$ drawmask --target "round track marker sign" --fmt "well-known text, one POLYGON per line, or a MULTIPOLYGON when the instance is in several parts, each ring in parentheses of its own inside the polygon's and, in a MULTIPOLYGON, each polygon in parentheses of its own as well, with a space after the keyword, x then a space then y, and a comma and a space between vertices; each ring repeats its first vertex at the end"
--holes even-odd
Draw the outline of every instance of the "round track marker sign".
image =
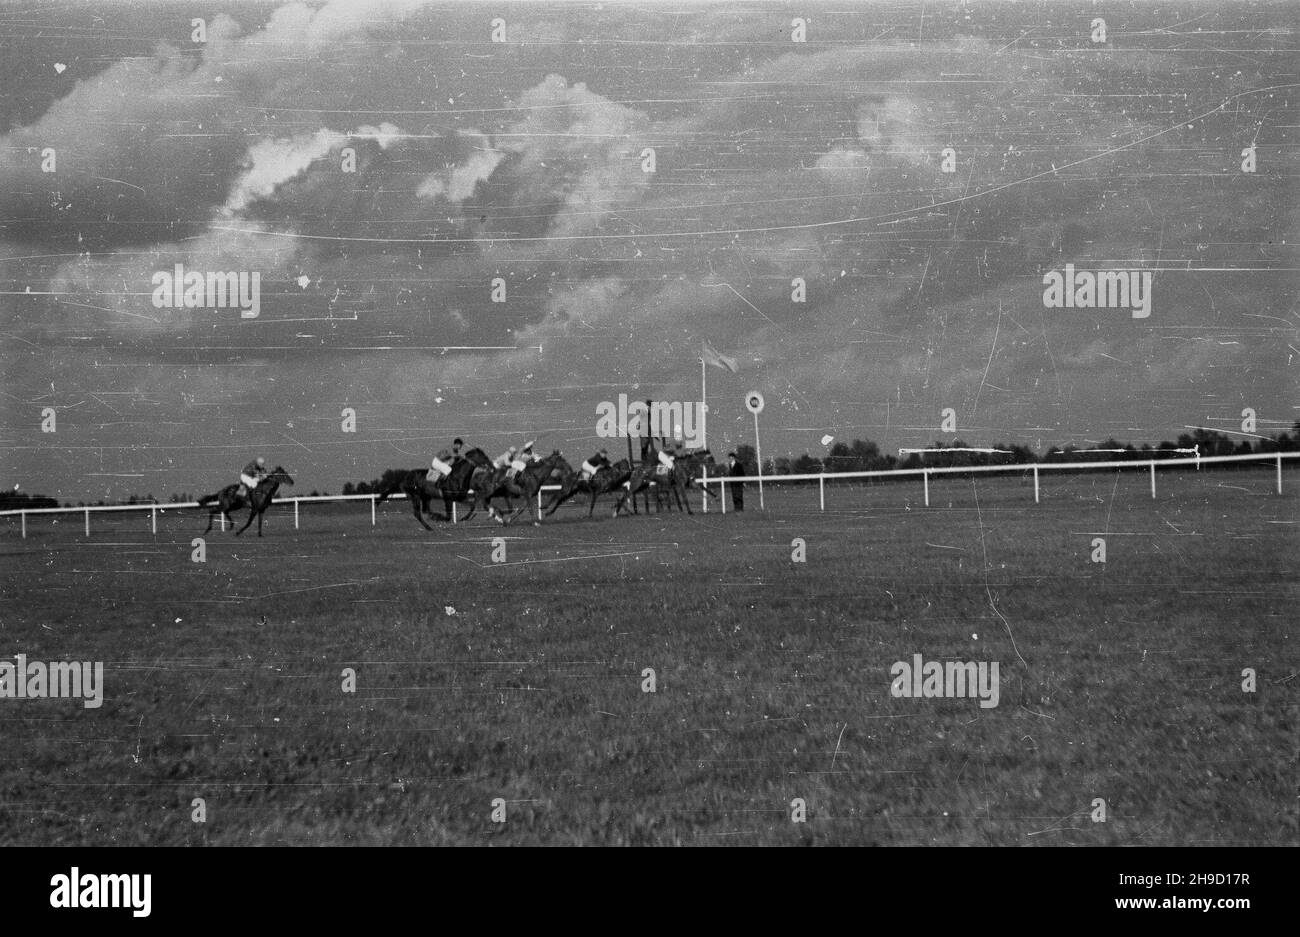
POLYGON ((753 414, 754 420, 755 446, 758 474, 759 502, 760 510, 765 510, 762 470, 761 444, 759 438, 759 428, 758 417, 764 408, 765 402, 762 393, 755 391, 751 391, 745 395, 745 406, 753 414))

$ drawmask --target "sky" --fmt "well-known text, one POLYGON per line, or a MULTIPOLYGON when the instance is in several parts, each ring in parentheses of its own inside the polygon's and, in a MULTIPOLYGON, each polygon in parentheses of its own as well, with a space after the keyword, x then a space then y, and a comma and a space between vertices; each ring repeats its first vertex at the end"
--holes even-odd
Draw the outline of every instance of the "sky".
POLYGON ((1109 438, 1154 444, 1201 426, 1244 438, 1242 410, 1257 412, 1257 435, 1277 434, 1298 419, 1296 287, 1297 16, 1293 5, 1253 3, 425 3, 414 0, 325 3, 26 3, 0 7, 0 484, 69 501, 216 491, 256 454, 293 472, 302 493, 424 464, 456 435, 493 453, 531 438, 577 462, 601 446, 596 413, 607 400, 700 400, 702 342, 736 361, 737 372, 708 369, 708 446, 718 453, 754 439, 745 393, 761 391, 763 456, 828 452, 823 440, 873 439, 886 451, 945 442, 1091 445, 1109 438), (1075 270, 1152 272, 1149 316, 1121 308, 1048 308, 1043 275, 1075 270), (158 307, 155 274, 183 271, 257 273, 261 295, 255 319, 230 306, 158 307))

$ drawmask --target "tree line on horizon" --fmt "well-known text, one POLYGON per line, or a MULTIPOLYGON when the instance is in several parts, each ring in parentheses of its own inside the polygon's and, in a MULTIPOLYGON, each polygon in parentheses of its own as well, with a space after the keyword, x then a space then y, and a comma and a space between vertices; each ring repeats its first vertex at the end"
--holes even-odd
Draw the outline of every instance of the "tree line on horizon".
MULTIPOLYGON (((837 442, 831 447, 827 456, 820 458, 807 453, 793 458, 789 455, 765 458, 763 462, 763 476, 770 476, 934 468, 1119 461, 1150 461, 1192 457, 1192 453, 1175 450, 1197 450, 1202 457, 1300 451, 1300 420, 1292 426, 1292 432, 1255 440, 1236 440, 1220 432, 1199 428, 1191 433, 1180 434, 1174 442, 1162 441, 1157 445, 1124 443, 1112 438, 1088 447, 1072 445, 1050 446, 1041 456, 1031 448, 1020 444, 995 443, 991 446, 975 447, 959 439, 947 443, 937 440, 926 454, 910 453, 904 457, 882 452, 875 441, 856 439, 849 443, 837 442), (967 452, 962 449, 985 448, 1002 451, 990 452, 967 452)), ((756 475, 757 455, 753 446, 741 443, 735 450, 738 459, 748 475, 756 475)))
MULTIPOLYGON (((1236 440, 1220 432, 1198 428, 1192 433, 1180 434, 1174 442, 1162 441, 1158 445, 1122 443, 1112 438, 1089 447, 1051 446, 1041 456, 1029 447, 1019 444, 995 443, 991 448, 1001 452, 958 452, 972 447, 960 439, 947 443, 937 441, 925 457, 913 452, 902 458, 882 451, 876 442, 856 438, 848 443, 836 442, 824 458, 805 453, 796 457, 784 455, 764 459, 763 476, 772 476, 929 468, 1119 461, 1149 461, 1190 457, 1176 449, 1197 449, 1202 457, 1300 451, 1300 421, 1295 422, 1291 432, 1254 440, 1236 440)), ((55 498, 13 490, 0 493, 0 510, 26 510, 61 507, 55 498)), ((405 474, 406 469, 388 468, 378 479, 344 483, 342 495, 377 494, 405 474)), ((62 507, 86 507, 143 504, 163 504, 151 495, 132 495, 127 500, 66 503, 62 507)), ((735 447, 738 460, 747 475, 757 475, 757 452, 746 442, 735 447)), ((186 503, 197 499, 188 493, 172 494, 167 504, 186 503)), ((308 496, 329 496, 329 492, 312 490, 308 496)))

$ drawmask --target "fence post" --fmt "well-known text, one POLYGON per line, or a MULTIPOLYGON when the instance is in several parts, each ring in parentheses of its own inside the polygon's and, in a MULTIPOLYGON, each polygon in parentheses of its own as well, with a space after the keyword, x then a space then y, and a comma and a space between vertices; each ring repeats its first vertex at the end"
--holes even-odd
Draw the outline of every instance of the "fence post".
POLYGON ((296 497, 294 500, 294 508, 295 530, 299 529, 299 501, 296 497))
POLYGON ((928 475, 928 471, 923 470, 924 496, 925 506, 929 506, 930 502, 929 498, 928 475))
POLYGON ((726 493, 725 486, 726 482, 725 477, 719 480, 719 497, 721 512, 724 516, 726 513, 726 493))
POLYGON ((1154 500, 1156 497, 1156 464, 1155 460, 1150 460, 1150 484, 1151 496, 1154 500))
POLYGON ((708 514, 708 495, 707 484, 708 480, 707 469, 706 465, 702 467, 702 478, 701 482, 702 494, 702 512, 708 514))
POLYGON ((820 510, 824 512, 825 508, 824 489, 824 482, 825 478, 824 474, 819 474, 819 490, 820 510))
POLYGON ((1276 459, 1276 487, 1278 495, 1282 494, 1282 458, 1279 452, 1276 459))
POLYGON ((1037 465, 1033 465, 1033 471, 1035 502, 1036 504, 1040 502, 1039 473, 1037 465))
POLYGON ((21 518, 21 526, 22 538, 25 539, 26 537, 26 511, 20 512, 21 518))
POLYGON ((370 499, 371 501, 371 512, 372 526, 376 526, 376 496, 372 494, 370 499))
POLYGON ((89 538, 90 531, 89 527, 90 523, 90 512, 87 508, 84 513, 85 519, 85 535, 89 538))
POLYGON ((151 522, 152 532, 155 536, 157 532, 157 510, 156 506, 151 506, 151 522))
POLYGON ((458 507, 457 502, 453 501, 451 506, 452 516, 452 520, 453 524, 458 522, 458 507))
POLYGON ((224 533, 226 528, 225 516, 224 512, 219 511, 220 530, 224 533))

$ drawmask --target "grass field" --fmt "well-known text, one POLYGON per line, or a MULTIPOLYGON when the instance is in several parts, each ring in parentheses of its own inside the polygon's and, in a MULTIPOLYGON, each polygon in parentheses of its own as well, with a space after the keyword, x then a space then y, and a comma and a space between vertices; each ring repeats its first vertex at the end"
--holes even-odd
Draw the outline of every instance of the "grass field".
POLYGON ((1269 469, 1162 474, 1154 501, 1144 472, 1043 477, 1043 503, 1020 478, 933 481, 927 509, 918 483, 827 489, 827 512, 817 511, 817 489, 768 486, 762 515, 751 486, 746 514, 583 519, 584 508, 563 509, 542 528, 475 523, 423 532, 402 503, 384 506, 372 528, 367 505, 304 505, 300 531, 283 508, 272 514, 263 539, 208 534, 205 564, 190 561, 204 518, 168 512, 152 536, 147 515, 95 515, 88 540, 79 517, 29 519, 27 540, 9 518, 0 532, 4 588, 0 656, 105 661, 105 704, 93 710, 74 700, 0 700, 0 842, 120 844, 1298 844, 1297 818, 1297 480, 1279 497, 1269 469), (889 666, 914 655, 1000 663, 1000 705, 986 710, 974 700, 893 698, 889 666), (807 823, 791 822, 792 799, 806 800, 807 823), (1095 537, 1105 537, 1107 563, 1091 562, 1095 537), (1257 671, 1257 692, 1242 692, 1243 668, 1257 671), (791 562, 793 538, 806 541, 806 563, 791 562), (491 561, 496 536, 506 537, 506 563, 491 561), (344 667, 356 669, 356 693, 342 692, 344 667), (654 668, 657 692, 642 692, 643 669, 654 668), (192 822, 194 798, 204 798, 207 822, 192 822), (1095 797, 1106 800, 1106 822, 1092 822, 1095 797), (505 800, 506 822, 492 822, 495 798, 505 800))

